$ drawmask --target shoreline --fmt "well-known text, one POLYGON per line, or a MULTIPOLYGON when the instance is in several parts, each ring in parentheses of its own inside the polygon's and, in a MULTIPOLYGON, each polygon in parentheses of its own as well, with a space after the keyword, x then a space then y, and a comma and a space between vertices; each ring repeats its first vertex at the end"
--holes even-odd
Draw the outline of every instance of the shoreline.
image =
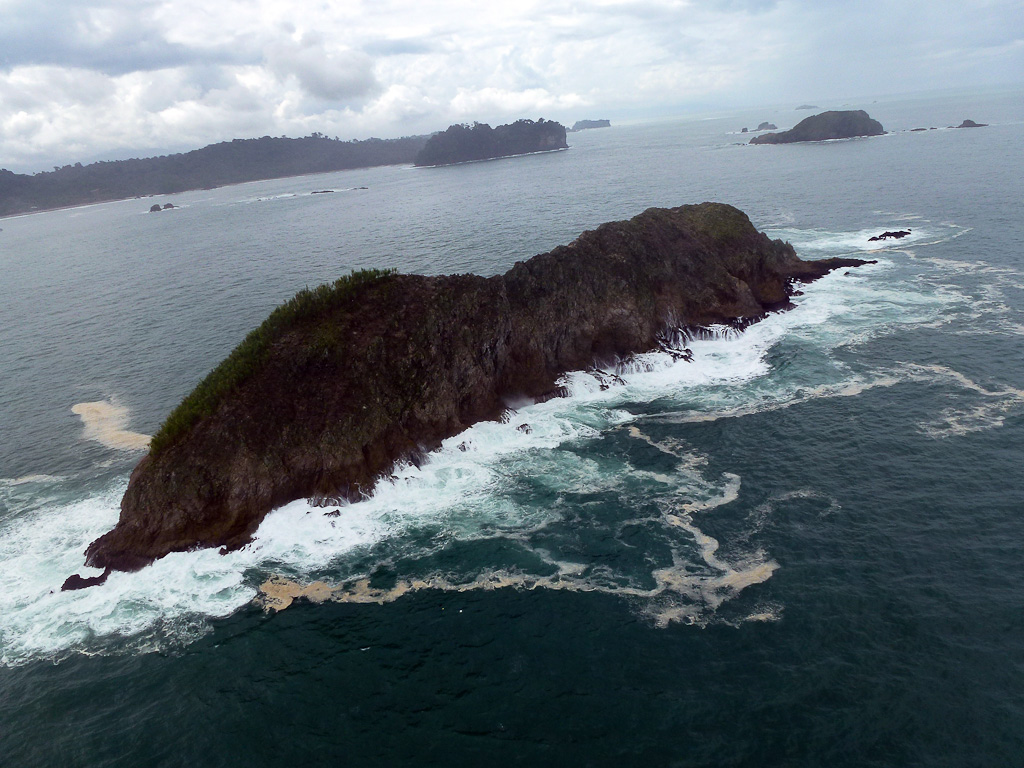
POLYGON ((566 146, 553 149, 522 153, 483 158, 431 165, 419 165, 413 164, 412 168, 438 168, 469 164, 487 162, 503 159, 530 156, 563 152, 569 150, 572 146, 566 146))
POLYGON ((371 169, 369 168, 399 167, 403 166, 414 167, 411 163, 395 163, 389 164, 356 167, 333 170, 277 176, 226 183, 210 187, 198 187, 172 192, 163 192, 123 197, 36 209, 12 213, 0 214, 0 220, 17 218, 59 211, 87 208, 101 205, 177 195, 200 191, 211 191, 228 187, 239 186, 275 180, 325 175, 326 174, 371 169))

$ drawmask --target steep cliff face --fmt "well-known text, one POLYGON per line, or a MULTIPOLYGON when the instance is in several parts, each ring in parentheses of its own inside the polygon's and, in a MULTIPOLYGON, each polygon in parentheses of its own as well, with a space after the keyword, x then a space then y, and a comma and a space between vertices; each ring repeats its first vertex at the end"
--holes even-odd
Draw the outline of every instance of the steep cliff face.
POLYGON ((806 118, 788 131, 760 135, 751 139, 750 144, 778 144, 881 135, 885 133, 881 123, 871 118, 864 110, 848 110, 846 111, 829 111, 806 118))
POLYGON ((743 213, 727 205, 708 203, 671 209, 651 209, 628 221, 605 224, 570 243, 517 264, 505 275, 488 278, 469 275, 434 277, 380 273, 347 283, 336 295, 325 290, 319 310, 293 313, 286 320, 261 327, 260 347, 216 387, 202 382, 203 408, 171 415, 152 451, 133 471, 116 527, 89 545, 86 562, 97 567, 134 570, 170 552, 202 547, 244 545, 271 508, 296 498, 315 496, 358 498, 399 459, 415 457, 477 421, 500 417, 509 398, 552 396, 561 373, 653 348, 667 327, 753 320, 788 303, 792 280, 811 280, 836 267, 864 263, 853 258, 805 263, 788 245, 757 232, 743 213))

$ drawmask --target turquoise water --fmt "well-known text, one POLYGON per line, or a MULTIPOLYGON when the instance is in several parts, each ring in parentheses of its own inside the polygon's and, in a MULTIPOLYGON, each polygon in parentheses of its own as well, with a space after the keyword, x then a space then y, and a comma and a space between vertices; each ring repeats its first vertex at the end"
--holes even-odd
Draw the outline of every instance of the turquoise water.
POLYGON ((782 109, 576 133, 568 152, 435 169, 383 168, 258 183, 168 197, 179 209, 148 215, 149 199, 5 219, 0 237, 0 631, 0 733, 10 765, 479 765, 1013 765, 1024 751, 1024 584, 1019 565, 1024 532, 1024 353, 1024 241, 1021 136, 1024 108, 1019 94, 858 103, 894 134, 873 139, 771 147, 744 146, 738 128, 768 119, 785 129, 805 115, 782 109), (78 594, 53 591, 82 564, 83 547, 113 524, 139 441, 277 302, 356 267, 395 267, 407 272, 495 274, 607 220, 703 199, 730 202, 808 259, 850 253, 879 263, 810 284, 795 308, 734 335, 723 331, 690 343, 693 363, 648 355, 606 390, 591 373, 569 374, 570 398, 522 406, 509 424, 483 423, 449 441, 421 468, 403 467, 370 498, 331 516, 301 500, 274 512, 243 551, 181 553, 78 594), (266 613, 256 598, 270 577, 294 590, 321 580, 331 599, 266 613), (909 227, 913 236, 872 250, 869 235, 909 227), (965 116, 991 127, 909 133, 910 127, 958 125, 965 116))

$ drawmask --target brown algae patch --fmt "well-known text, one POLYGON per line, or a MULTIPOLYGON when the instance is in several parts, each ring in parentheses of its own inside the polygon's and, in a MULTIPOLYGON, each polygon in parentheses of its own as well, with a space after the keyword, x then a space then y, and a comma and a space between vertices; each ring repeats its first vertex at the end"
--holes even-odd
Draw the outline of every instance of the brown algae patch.
POLYGON ((71 411, 80 417, 84 427, 83 438, 98 442, 109 448, 117 450, 146 451, 149 446, 150 436, 127 430, 128 420, 128 409, 109 401, 82 402, 72 406, 71 411))
POLYGON ((291 580, 275 575, 260 585, 256 602, 267 612, 276 612, 288 608, 296 598, 304 598, 315 603, 321 603, 331 598, 332 590, 327 584, 321 581, 317 581, 305 586, 291 580))

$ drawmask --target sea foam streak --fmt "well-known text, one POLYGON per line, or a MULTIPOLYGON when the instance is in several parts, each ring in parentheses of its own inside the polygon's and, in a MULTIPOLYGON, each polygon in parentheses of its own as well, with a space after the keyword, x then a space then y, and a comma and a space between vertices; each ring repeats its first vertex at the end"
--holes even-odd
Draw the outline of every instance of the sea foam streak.
POLYGON ((72 412, 80 417, 84 426, 83 438, 93 440, 115 450, 147 450, 151 436, 130 431, 126 429, 129 417, 127 408, 110 401, 81 402, 71 407, 72 412))
MULTIPOLYGON (((890 385, 890 380, 839 362, 829 353, 905 327, 939 321, 967 299, 954 290, 895 276, 900 252, 891 248, 880 265, 833 274, 808 286, 795 311, 773 315, 737 336, 724 333, 688 342, 692 363, 659 352, 638 356, 602 371, 570 373, 562 380, 571 396, 522 407, 508 423, 484 422, 449 440, 422 467, 400 466, 364 501, 334 511, 299 500, 268 514, 251 545, 221 557, 214 549, 173 554, 136 573, 113 573, 104 585, 77 592, 59 592, 64 577, 80 569, 85 545, 116 522, 124 480, 86 498, 69 498, 72 480, 44 484, 48 491, 26 498, 20 491, 34 487, 24 479, 1 486, 11 513, 0 524, 0 662, 9 666, 40 658, 58 659, 70 653, 139 652, 183 644, 209 630, 208 618, 228 615, 254 600, 323 599, 384 602, 420 589, 454 590, 506 588, 579 590, 617 595, 656 624, 715 621, 723 606, 752 585, 768 580, 778 565, 758 543, 759 517, 721 543, 706 534, 700 520, 741 504, 742 480, 734 473, 708 474, 706 458, 658 434, 658 415, 637 418, 630 406, 698 418, 743 411, 768 402, 855 394, 867 388, 890 385), (616 568, 577 546, 581 532, 619 548, 616 568), (630 545, 626 533, 651 544, 647 549, 630 545), (654 448, 662 459, 641 458, 654 448)), ((815 250, 814 234, 788 233, 809 252, 828 256, 844 239, 827 236, 815 250)), ((740 609, 741 621, 777 617, 779 606, 759 604, 740 609)), ((955 376, 920 370, 917 375, 956 383, 955 376)), ((987 389, 994 400, 1012 395, 987 389)))

